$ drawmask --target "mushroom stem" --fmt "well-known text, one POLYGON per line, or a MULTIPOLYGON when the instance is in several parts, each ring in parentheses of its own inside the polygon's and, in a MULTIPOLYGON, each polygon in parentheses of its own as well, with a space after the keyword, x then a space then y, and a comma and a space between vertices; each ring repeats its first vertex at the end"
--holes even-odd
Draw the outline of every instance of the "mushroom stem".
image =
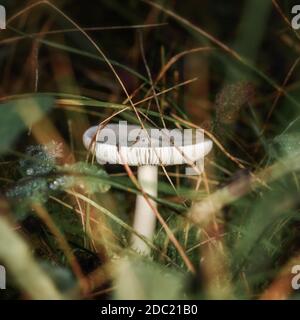
MULTIPOLYGON (((151 241, 155 230, 156 220, 156 216, 152 209, 148 203, 145 199, 143 195, 138 195, 136 200, 136 204, 134 220, 134 228, 137 232, 151 241)), ((157 197, 158 170, 158 166, 152 166, 146 165, 138 167, 138 180, 141 187, 144 192, 153 197, 157 197)), ((141 253, 147 255, 150 253, 150 249, 148 245, 141 239, 138 236, 134 235, 132 237, 132 248, 141 253)), ((150 199, 153 206, 156 207, 156 202, 150 199)))

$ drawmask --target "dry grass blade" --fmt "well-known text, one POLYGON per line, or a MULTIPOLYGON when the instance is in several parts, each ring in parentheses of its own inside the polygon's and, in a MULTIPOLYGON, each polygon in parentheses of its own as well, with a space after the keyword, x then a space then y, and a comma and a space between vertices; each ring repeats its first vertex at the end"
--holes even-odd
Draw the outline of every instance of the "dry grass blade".
POLYGON ((297 32, 297 31, 293 29, 289 19, 284 13, 277 1, 278 0, 272 0, 272 4, 273 4, 275 8, 283 19, 286 24, 291 31, 293 31, 293 32, 298 39, 300 39, 300 37, 297 32))
POLYGON ((76 259, 69 245, 64 236, 54 223, 46 210, 42 206, 35 204, 37 205, 33 205, 33 209, 35 210, 38 215, 46 225, 56 238, 59 244, 59 245, 64 252, 73 270, 79 281, 80 287, 83 293, 87 291, 86 283, 81 268, 76 259))
MULTIPOLYGON (((264 133, 267 123, 270 119, 280 98, 282 95, 283 94, 282 91, 279 91, 267 115, 267 116, 263 130, 264 133)), ((300 59, 300 58, 297 58, 290 69, 282 85, 282 88, 286 87, 286 86, 292 75, 299 63, 300 59)))
POLYGON ((198 47, 200 48, 195 48, 183 51, 172 57, 162 68, 159 74, 156 79, 155 84, 159 82, 164 76, 169 69, 180 59, 186 55, 195 53, 211 51, 215 49, 214 48, 208 47, 198 47))
POLYGON ((131 180, 142 193, 147 203, 150 207, 160 223, 164 229, 170 240, 178 251, 178 252, 182 258, 190 272, 195 273, 195 268, 186 254, 185 250, 184 249, 178 241, 171 230, 168 225, 158 211, 152 204, 150 200, 148 195, 142 190, 138 182, 129 166, 126 163, 124 166, 131 180))
POLYGON ((225 52, 229 54, 233 58, 256 73, 259 77, 265 80, 271 86, 277 91, 282 93, 290 102, 299 107, 298 101, 292 97, 281 87, 266 75, 265 73, 258 69, 250 62, 242 56, 237 52, 212 35, 201 28, 195 25, 186 19, 182 17, 174 12, 160 5, 149 0, 141 0, 144 2, 160 10, 179 22, 180 23, 195 31, 210 41, 225 52))
MULTIPOLYGON (((235 157, 228 152, 222 145, 218 140, 213 134, 206 130, 204 130, 204 132, 217 146, 224 154, 226 156, 235 163, 242 169, 245 168, 243 164, 235 157)), ((178 116, 174 114, 172 114, 173 118, 186 125, 192 128, 198 129, 202 129, 200 127, 194 124, 189 121, 185 120, 178 116)))
POLYGON ((25 8, 15 15, 10 18, 7 22, 8 24, 15 19, 26 12, 39 5, 44 4, 49 6, 53 9, 73 25, 86 37, 98 52, 107 64, 119 83, 123 90, 132 108, 135 113, 138 120, 139 120, 140 124, 143 129, 145 128, 138 111, 135 107, 129 94, 123 82, 112 64, 103 51, 96 43, 88 34, 88 33, 81 28, 78 24, 62 11, 56 6, 48 1, 44 0, 46 1, 40 1, 25 8))
POLYGON ((147 3, 152 6, 160 10, 173 18, 181 23, 198 32, 203 36, 208 39, 226 52, 228 53, 236 59, 241 62, 243 62, 243 60, 241 56, 236 52, 220 41, 204 30, 197 26, 196 26, 189 21, 173 12, 173 11, 169 10, 158 4, 148 0, 142 0, 142 1, 147 3))

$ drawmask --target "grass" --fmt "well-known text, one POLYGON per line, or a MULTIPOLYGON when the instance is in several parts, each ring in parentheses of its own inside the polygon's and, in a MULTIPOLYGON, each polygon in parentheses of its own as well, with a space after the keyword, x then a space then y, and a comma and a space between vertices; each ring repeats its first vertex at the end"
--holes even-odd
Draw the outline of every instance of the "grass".
POLYGON ((291 1, 244 1, 235 6, 220 1, 197 4, 191 0, 184 3, 167 1, 131 1, 125 4, 118 0, 89 3, 79 10, 72 0, 26 2, 22 8, 8 2, 8 29, 0 33, 0 105, 0 193, 0 244, 0 263, 8 269, 8 290, 0 292, 2 299, 24 298, 135 299, 297 299, 300 295, 291 287, 292 267, 299 263, 299 125, 298 33, 289 27, 291 1), (130 248, 135 197, 142 193, 135 179, 136 169, 124 166, 99 165, 82 144, 82 135, 89 126, 121 120, 147 127, 190 128, 204 128, 206 136, 214 142, 214 151, 206 160, 203 176, 186 177, 182 167, 160 167, 158 207, 156 214, 159 218, 153 242, 144 239, 151 248, 151 256, 145 257, 130 248), (16 263, 26 268, 28 277, 23 277, 16 263), (14 245, 7 251, 7 242, 14 245))

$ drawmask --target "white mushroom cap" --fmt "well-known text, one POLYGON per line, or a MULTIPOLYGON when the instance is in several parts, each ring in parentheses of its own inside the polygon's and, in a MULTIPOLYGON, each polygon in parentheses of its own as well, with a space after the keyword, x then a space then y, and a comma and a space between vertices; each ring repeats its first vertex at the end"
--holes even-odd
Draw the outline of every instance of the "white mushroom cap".
POLYGON ((183 131, 176 129, 172 130, 162 129, 150 129, 144 130, 138 126, 124 124, 124 121, 119 124, 109 124, 101 129, 96 126, 92 127, 86 131, 83 137, 83 141, 86 148, 94 152, 98 162, 102 164, 106 163, 115 164, 128 164, 129 166, 158 165, 168 166, 169 165, 190 164, 203 159, 205 155, 209 153, 212 148, 212 141, 203 138, 195 140, 192 135, 183 135, 183 131), (155 134, 159 134, 157 139, 155 134), (168 142, 164 144, 163 141, 168 142))

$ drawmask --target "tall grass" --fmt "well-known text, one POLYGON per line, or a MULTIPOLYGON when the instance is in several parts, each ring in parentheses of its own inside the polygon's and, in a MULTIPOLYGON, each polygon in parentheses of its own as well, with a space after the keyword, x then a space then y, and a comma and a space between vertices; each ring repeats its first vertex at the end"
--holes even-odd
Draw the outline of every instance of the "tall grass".
POLYGON ((234 1, 230 2, 164 1, 103 1, 81 5, 71 0, 29 1, 21 6, 11 1, 3 3, 8 7, 8 29, 0 33, 0 137, 0 175, 1 187, 0 243, 13 243, 11 250, 0 244, 0 264, 6 265, 8 273, 8 290, 0 292, 4 299, 19 298, 142 299, 253 299, 298 298, 297 292, 291 288, 291 267, 299 262, 299 141, 298 33, 288 26, 290 2, 234 1), (206 136, 214 141, 214 152, 206 159, 204 175, 198 176, 185 176, 183 167, 160 167, 159 181, 158 213, 161 218, 152 241, 142 238, 151 249, 151 256, 143 256, 130 247, 135 198, 141 191, 135 182, 135 168, 97 164, 93 155, 82 146, 82 135, 89 126, 121 120, 147 127, 190 128, 204 128, 206 136), (13 266, 14 261, 22 266, 22 270, 13 266), (24 280, 23 269, 30 275, 24 280))

